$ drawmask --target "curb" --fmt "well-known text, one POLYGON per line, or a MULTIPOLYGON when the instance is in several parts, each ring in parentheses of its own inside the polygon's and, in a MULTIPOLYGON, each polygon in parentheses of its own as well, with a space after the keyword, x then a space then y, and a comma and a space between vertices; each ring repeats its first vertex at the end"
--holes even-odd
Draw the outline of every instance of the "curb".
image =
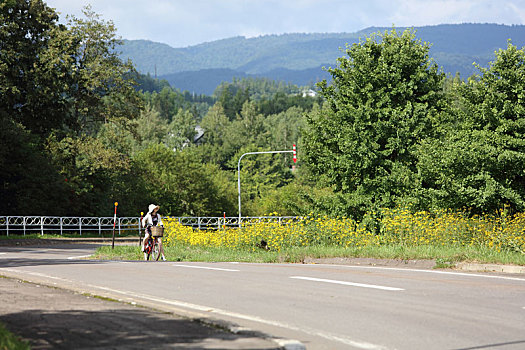
POLYGON ((487 264, 467 262, 452 263, 444 267, 437 267, 436 260, 412 260, 390 259, 368 258, 325 258, 311 259, 312 258, 302 261, 306 264, 328 264, 345 265, 368 266, 377 266, 386 267, 405 268, 428 269, 453 270, 459 270, 475 272, 490 272, 514 274, 525 274, 525 266, 496 264, 487 264))
POLYGON ((525 274, 525 266, 509 265, 487 264, 469 263, 463 262, 461 263, 457 263, 455 267, 460 270, 472 271, 487 272, 496 272, 514 274, 525 274))
POLYGON ((238 334, 262 338, 273 342, 283 350, 307 350, 304 344, 297 340, 292 339, 276 338, 262 332, 251 329, 252 328, 242 327, 238 325, 233 322, 222 320, 214 318, 206 318, 203 317, 194 319, 194 321, 214 327, 220 328, 234 334, 238 334))

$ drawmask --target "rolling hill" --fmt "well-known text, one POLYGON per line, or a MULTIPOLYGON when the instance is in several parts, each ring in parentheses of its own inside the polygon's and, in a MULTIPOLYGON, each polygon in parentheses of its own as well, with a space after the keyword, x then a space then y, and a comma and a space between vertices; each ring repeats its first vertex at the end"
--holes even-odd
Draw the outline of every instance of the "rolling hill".
MULTIPOLYGON (((325 33, 269 35, 252 38, 236 37, 210 42, 183 48, 174 48, 164 44, 142 40, 125 40, 121 50, 121 57, 125 59, 130 58, 135 64, 139 72, 168 80, 171 85, 181 90, 211 95, 221 81, 231 81, 233 77, 263 77, 303 86, 312 84, 329 76, 321 67, 336 66, 336 59, 344 55, 341 49, 347 44, 359 43, 359 39, 374 33, 392 29, 386 28, 371 27, 355 33, 325 33)), ((494 51, 505 48, 509 39, 518 47, 525 46, 525 25, 471 24, 448 24, 432 26, 415 27, 417 37, 426 42, 432 44, 430 55, 445 72, 454 75, 458 72, 462 78, 466 78, 478 72, 472 62, 485 66, 494 58, 494 51)), ((400 32, 406 28, 395 28, 400 32)))

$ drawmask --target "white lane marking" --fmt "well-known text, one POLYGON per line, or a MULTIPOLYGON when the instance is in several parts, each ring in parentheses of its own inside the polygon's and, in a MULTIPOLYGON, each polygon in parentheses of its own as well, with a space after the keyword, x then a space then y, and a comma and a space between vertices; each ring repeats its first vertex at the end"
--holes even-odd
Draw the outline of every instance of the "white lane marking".
POLYGON ((336 284, 367 288, 377 289, 391 291, 402 291, 405 289, 400 288, 384 286, 358 283, 343 281, 324 279, 308 277, 298 276, 292 276, 291 279, 296 279, 320 282, 336 284))
POLYGON ((6 252, 0 252, 0 255, 8 254, 6 252))
MULTIPOLYGON (((351 266, 347 265, 317 264, 313 264, 310 266, 318 266, 341 267, 351 269, 375 269, 382 270, 403 271, 416 272, 436 274, 453 275, 459 276, 476 277, 499 279, 510 280, 521 281, 525 282, 525 278, 512 277, 502 276, 489 275, 485 275, 470 273, 452 272, 448 271, 428 270, 417 269, 401 268, 386 267, 370 266, 351 266)), ((306 265, 300 265, 303 266, 308 266, 306 265)))
POLYGON ((69 260, 80 259, 91 257, 93 255, 89 254, 91 255, 75 256, 66 258, 69 260))
POLYGON ((268 325, 300 332, 319 337, 332 341, 338 342, 361 349, 374 350, 387 350, 387 348, 383 346, 361 341, 357 341, 337 335, 319 331, 305 327, 300 327, 276 321, 264 319, 260 317, 237 313, 211 307, 184 302, 182 301, 170 300, 150 295, 144 295, 136 293, 123 291, 95 285, 87 284, 90 287, 124 295, 128 297, 133 297, 184 308, 196 311, 215 314, 222 316, 230 317, 268 325))
POLYGON ((280 339, 274 339, 274 343, 275 341, 282 349, 289 350, 306 350, 306 347, 300 342, 296 340, 280 339))
POLYGON ((234 272, 238 272, 241 270, 231 269, 217 268, 200 266, 186 265, 174 264, 173 266, 177 267, 181 267, 199 269, 214 270, 221 271, 234 272))
MULTIPOLYGON (((90 284, 84 284, 84 286, 100 290, 123 295, 134 298, 162 303, 174 306, 207 313, 211 313, 223 316, 230 317, 287 329, 300 332, 319 337, 332 341, 342 343, 356 348, 370 350, 388 350, 383 346, 361 341, 354 340, 334 334, 319 331, 306 327, 300 327, 276 321, 264 319, 257 316, 252 316, 201 305, 194 304, 181 301, 171 300, 153 296, 149 294, 147 295, 131 292, 90 284)), ((19 274, 25 274, 48 278, 70 283, 75 283, 71 280, 52 276, 41 273, 19 270, 17 269, 5 268, 0 270, 10 271, 19 274)))

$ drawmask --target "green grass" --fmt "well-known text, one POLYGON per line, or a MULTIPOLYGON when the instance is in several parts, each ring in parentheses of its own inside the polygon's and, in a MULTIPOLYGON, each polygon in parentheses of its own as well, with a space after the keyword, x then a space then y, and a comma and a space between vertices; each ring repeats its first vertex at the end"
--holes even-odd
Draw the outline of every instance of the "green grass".
POLYGON ((31 350, 29 343, 20 339, 19 337, 13 334, 6 329, 3 324, 0 323, 0 350, 31 350))
MULTIPOLYGON (((104 231, 99 236, 98 232, 91 232, 83 232, 81 236, 79 233, 70 234, 66 234, 60 235, 60 233, 46 233, 42 235, 38 233, 33 233, 24 235, 19 233, 15 234, 5 235, 0 235, 0 240, 7 240, 30 239, 49 239, 72 238, 112 238, 112 232, 104 231)), ((135 231, 124 231, 119 236, 118 232, 115 233, 115 237, 129 237, 131 238, 136 237, 138 241, 138 233, 135 231)))
MULTIPOLYGON (((499 251, 483 247, 461 246, 438 246, 428 245, 414 246, 394 245, 368 246, 358 248, 320 245, 305 247, 292 247, 284 249, 278 252, 259 249, 252 251, 228 248, 191 246, 178 245, 174 247, 165 247, 166 258, 171 261, 182 261, 221 262, 234 261, 243 262, 274 263, 287 262, 292 263, 301 262, 309 258, 367 258, 413 260, 436 260, 436 266, 444 268, 453 266, 456 262, 470 262, 504 264, 525 265, 525 254, 517 252, 499 251)), ((100 247, 93 257, 97 259, 120 260, 142 260, 143 256, 139 249, 138 245, 128 246, 119 245, 113 250, 108 246, 100 247)), ((106 233, 101 236, 97 234, 73 234, 47 234, 43 235, 37 234, 0 236, 0 239, 44 239, 110 237, 112 236, 106 233)), ((137 237, 135 232, 128 235, 120 235, 115 237, 137 237)))
MULTIPOLYGON (((466 261, 471 262, 504 264, 525 265, 525 254, 513 252, 499 252, 485 248, 455 246, 451 247, 425 246, 372 246, 361 248, 346 248, 335 246, 324 246, 294 247, 285 249, 278 252, 259 249, 253 251, 216 247, 183 246, 179 245, 174 247, 165 247, 165 253, 168 260, 173 261, 229 262, 227 261, 266 263, 277 263, 282 262, 297 263, 309 258, 367 258, 413 260, 436 260, 438 267, 449 267, 458 262, 466 261)), ((134 246, 115 246, 114 251, 108 246, 99 248, 93 258, 100 259, 142 260, 143 256, 139 249, 138 245, 134 246)))

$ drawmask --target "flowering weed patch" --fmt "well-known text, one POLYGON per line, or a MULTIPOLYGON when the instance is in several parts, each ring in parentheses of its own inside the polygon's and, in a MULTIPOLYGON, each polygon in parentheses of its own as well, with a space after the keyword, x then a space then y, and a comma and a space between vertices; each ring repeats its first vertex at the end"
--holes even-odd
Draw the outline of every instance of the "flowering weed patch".
POLYGON ((508 216, 503 209, 495 215, 489 215, 469 217, 466 213, 449 211, 431 212, 412 212, 406 209, 384 209, 377 212, 369 212, 360 223, 348 218, 330 218, 326 216, 309 216, 296 221, 276 223, 259 223, 238 228, 225 228, 221 230, 197 230, 181 225, 177 220, 167 219, 165 224, 167 233, 165 239, 167 247, 179 244, 206 247, 219 247, 252 251, 262 248, 277 252, 298 247, 325 246, 347 247, 353 250, 376 246, 396 246, 411 247, 430 246, 453 247, 474 247, 486 250, 513 252, 525 254, 525 212, 508 216))

